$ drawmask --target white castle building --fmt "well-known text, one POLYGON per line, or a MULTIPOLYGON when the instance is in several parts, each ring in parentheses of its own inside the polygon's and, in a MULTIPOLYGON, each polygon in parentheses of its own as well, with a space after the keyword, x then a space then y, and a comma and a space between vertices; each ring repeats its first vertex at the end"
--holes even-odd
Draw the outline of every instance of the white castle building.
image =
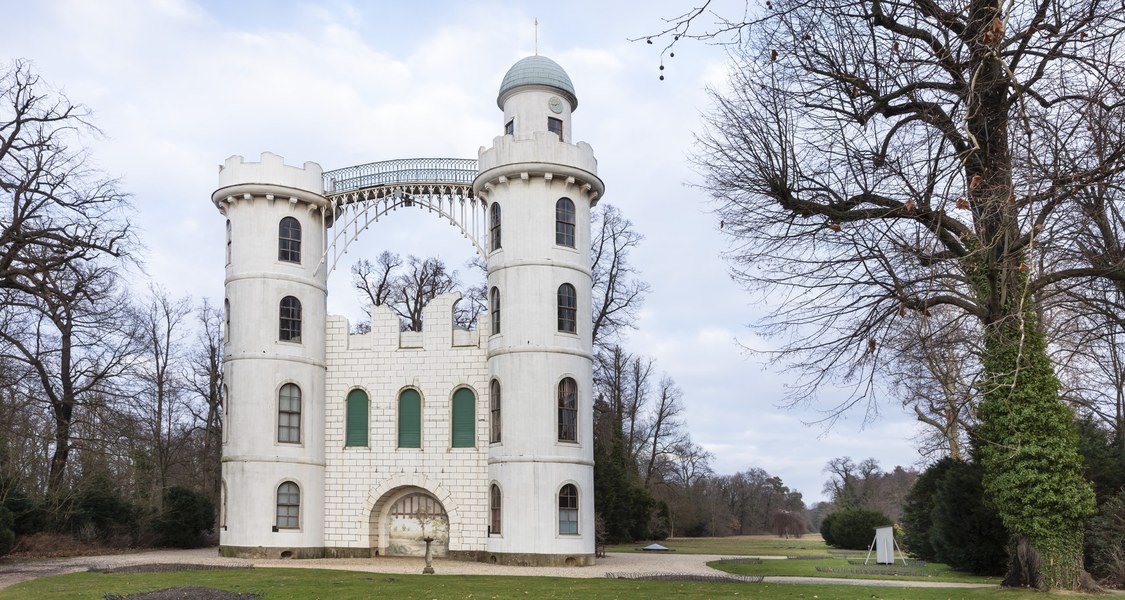
POLYGON ((220 553, 230 556, 291 557, 421 555, 429 537, 436 555, 526 565, 588 565, 594 560, 590 211, 604 191, 590 144, 572 142, 572 114, 578 102, 569 76, 552 60, 536 55, 518 61, 503 78, 497 102, 503 113, 503 132, 476 159, 399 159, 325 172, 315 163, 288 167, 279 156, 264 152, 256 164, 234 155, 222 165, 213 201, 226 219, 226 340, 220 553), (351 240, 398 209, 423 209, 459 227, 487 263, 488 309, 474 330, 459 329, 452 320, 457 295, 440 296, 425 307, 422 332, 400 331, 398 318, 383 306, 373 310, 370 334, 350 334, 346 319, 327 315, 327 278, 351 240))

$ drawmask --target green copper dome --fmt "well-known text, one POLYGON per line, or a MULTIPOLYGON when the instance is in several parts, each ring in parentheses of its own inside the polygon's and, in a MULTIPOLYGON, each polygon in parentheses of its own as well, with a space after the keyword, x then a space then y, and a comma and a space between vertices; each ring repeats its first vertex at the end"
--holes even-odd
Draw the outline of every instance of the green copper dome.
POLYGON ((536 85, 554 88, 566 99, 570 102, 572 110, 577 109, 577 99, 573 85, 567 73, 554 61, 543 56, 536 55, 523 58, 514 64, 503 78, 499 91, 497 102, 499 107, 503 109, 502 101, 507 94, 518 87, 529 85, 536 85))

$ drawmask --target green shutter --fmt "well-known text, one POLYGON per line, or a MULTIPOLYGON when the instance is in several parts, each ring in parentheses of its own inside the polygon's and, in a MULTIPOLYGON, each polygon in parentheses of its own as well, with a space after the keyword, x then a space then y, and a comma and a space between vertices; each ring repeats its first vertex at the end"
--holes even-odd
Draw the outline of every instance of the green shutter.
POLYGON ((475 397, 472 391, 466 388, 461 388, 454 393, 452 401, 452 447, 457 448, 470 448, 475 447, 475 397))
POLYGON ((421 398, 416 390, 409 389, 402 392, 399 397, 398 428, 399 448, 421 448, 421 398))
POLYGON ((346 446, 368 446, 368 396, 363 390, 355 389, 348 394, 346 402, 346 446))

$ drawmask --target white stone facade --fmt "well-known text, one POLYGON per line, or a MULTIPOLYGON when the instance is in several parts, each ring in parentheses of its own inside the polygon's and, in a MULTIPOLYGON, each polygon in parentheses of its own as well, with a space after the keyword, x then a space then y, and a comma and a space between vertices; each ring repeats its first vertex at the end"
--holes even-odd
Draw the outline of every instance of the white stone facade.
POLYGON ((470 198, 482 206, 484 220, 499 212, 499 236, 475 241, 484 250, 489 291, 501 312, 495 328, 489 313, 481 316, 476 330, 460 330, 452 321, 457 295, 438 296, 424 310, 422 332, 401 332, 398 318, 382 306, 373 310, 371 332, 350 335, 346 319, 327 315, 326 257, 339 206, 328 198, 320 165, 286 166, 281 157, 265 152, 257 164, 232 156, 222 167, 213 201, 227 219, 225 414, 220 552, 229 555, 316 557, 418 554, 421 537, 432 538, 437 554, 515 564, 591 564, 594 552, 590 212, 603 191, 592 149, 586 142, 571 143, 571 116, 578 103, 568 76, 551 60, 536 56, 516 62, 501 85, 498 103, 504 114, 505 133, 480 151, 470 198))

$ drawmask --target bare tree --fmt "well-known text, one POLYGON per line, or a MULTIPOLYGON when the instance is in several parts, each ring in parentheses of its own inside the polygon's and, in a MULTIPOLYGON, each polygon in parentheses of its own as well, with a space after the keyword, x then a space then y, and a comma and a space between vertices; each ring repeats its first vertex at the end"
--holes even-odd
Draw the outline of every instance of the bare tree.
POLYGON ((27 61, 18 60, 8 64, 0 75, 0 200, 3 204, 3 213, 0 217, 0 287, 34 292, 42 288, 46 274, 76 263, 90 261, 106 255, 119 256, 127 254, 133 245, 130 227, 122 212, 127 206, 127 197, 117 189, 117 183, 89 167, 83 136, 99 133, 89 120, 90 110, 72 102, 40 80, 27 61))
POLYGON ((645 455, 646 463, 642 472, 643 480, 646 489, 652 485, 659 469, 663 470, 666 465, 668 456, 674 453, 684 442, 687 436, 680 417, 684 409, 682 401, 684 395, 671 377, 664 375, 659 384, 659 388, 651 415, 645 455))
POLYGON ((140 340, 141 348, 135 371, 136 383, 139 387, 130 402, 132 412, 142 427, 156 468, 155 489, 148 491, 148 497, 157 504, 162 500, 162 491, 170 487, 169 476, 174 466, 183 459, 182 447, 188 440, 187 433, 191 427, 186 395, 184 341, 192 307, 190 298, 171 298, 165 290, 153 287, 147 302, 137 312, 141 334, 140 340))
POLYGON ((635 327, 635 314, 650 289, 649 285, 638 277, 638 273, 629 260, 630 253, 644 238, 634 231, 631 222, 614 206, 603 203, 600 217, 595 214, 592 225, 594 232, 592 242, 592 276, 593 318, 592 337, 595 348, 602 349, 618 337, 623 330, 635 327))
MULTIPOLYGON (((380 254, 376 266, 365 260, 357 262, 352 269, 354 286, 360 293, 361 298, 373 306, 387 306, 400 317, 403 331, 422 331, 422 315, 424 307, 434 298, 439 295, 459 290, 461 284, 456 271, 450 271, 441 259, 410 256, 404 262, 398 255, 384 251, 380 254)), ((465 327, 475 321, 475 312, 468 323, 459 323, 465 327)))
POLYGON ((968 459, 968 452, 963 452, 969 428, 975 421, 974 411, 978 398, 976 386, 980 372, 979 332, 973 326, 973 321, 943 307, 936 307, 916 319, 896 321, 894 334, 888 336, 888 343, 894 354, 887 367, 889 377, 904 405, 912 411, 919 422, 927 426, 927 434, 915 441, 922 456, 949 456, 957 460, 968 459))
POLYGON ((221 506, 221 476, 220 463, 225 394, 223 371, 224 333, 222 311, 204 300, 196 312, 197 318, 197 336, 188 357, 187 384, 198 401, 191 404, 195 423, 203 423, 202 458, 200 462, 205 487, 215 506, 221 506))
MULTIPOLYGON (((1041 318, 1044 299, 1060 289, 1125 279, 1125 264, 1106 254, 1083 252, 1073 236, 1063 243, 1072 250, 1052 257, 1053 232, 1066 232, 1082 213, 1083 189, 1119 187, 1125 167, 1125 133, 1096 114, 1120 114, 1125 102, 1125 66, 1121 46, 1125 25, 1118 4, 1102 0, 1003 3, 998 0, 898 3, 881 0, 770 0, 749 19, 723 23, 703 36, 738 32, 730 89, 713 95, 716 108, 697 155, 726 231, 736 239, 730 258, 737 278, 753 289, 785 299, 762 325, 764 331, 788 335, 777 357, 803 377, 792 401, 810 400, 827 385, 849 384, 854 392, 836 410, 872 403, 875 383, 883 368, 880 355, 895 320, 915 318, 943 305, 979 322, 981 366, 978 436, 988 497, 1021 545, 1008 582, 1039 587, 1079 588, 1088 580, 1082 568, 1082 523, 1094 510, 1093 492, 1083 479, 1068 407, 1060 401, 1041 318)), ((668 34, 692 37, 689 28, 707 5, 671 24, 668 34)))
POLYGON ((127 305, 118 292, 113 271, 92 264, 73 263, 42 274, 43 289, 35 296, 9 289, 4 296, 3 310, 15 315, 6 321, 6 327, 0 330, 0 360, 24 363, 32 374, 36 393, 49 409, 53 423, 52 450, 47 489, 48 495, 54 496, 63 489, 69 459, 75 442, 71 430, 85 402, 99 400, 118 391, 135 355, 137 334, 131 315, 120 308, 127 305))

